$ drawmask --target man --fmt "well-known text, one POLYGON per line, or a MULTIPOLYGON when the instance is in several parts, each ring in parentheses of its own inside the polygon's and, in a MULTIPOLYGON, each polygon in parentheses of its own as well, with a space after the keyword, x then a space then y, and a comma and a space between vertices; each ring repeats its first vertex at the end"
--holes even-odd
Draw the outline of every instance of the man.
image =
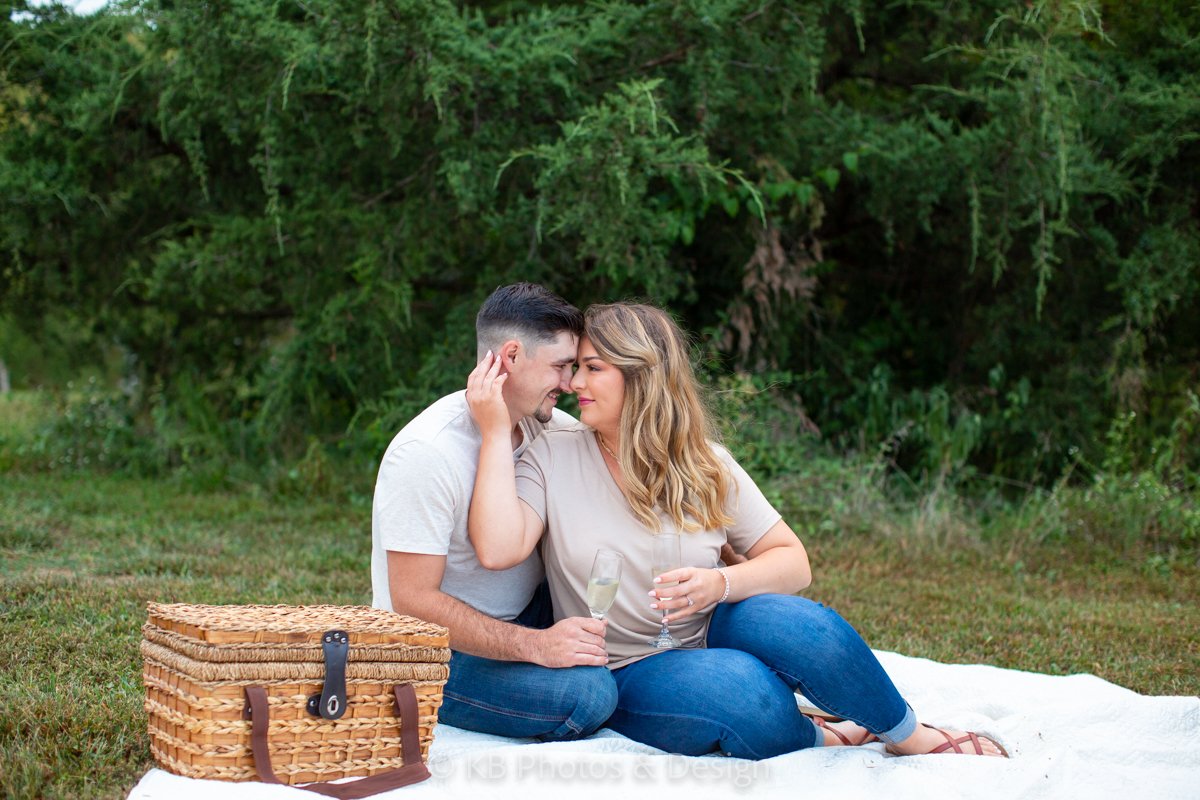
MULTIPOLYGON (((449 627, 452 655, 440 718, 445 724, 504 736, 562 740, 585 737, 599 729, 615 709, 617 694, 604 647, 605 622, 573 617, 553 624, 540 556, 536 552, 522 564, 507 570, 489 571, 481 566, 467 535, 467 516, 473 488, 481 438, 462 391, 441 398, 405 426, 391 442, 380 465, 373 503, 372 604, 449 627)), ((509 375, 502 390, 511 421, 514 460, 542 430, 576 422, 555 407, 557 397, 569 388, 583 321, 579 310, 537 284, 517 284, 499 288, 483 303, 476 320, 478 360, 491 351, 509 375)))

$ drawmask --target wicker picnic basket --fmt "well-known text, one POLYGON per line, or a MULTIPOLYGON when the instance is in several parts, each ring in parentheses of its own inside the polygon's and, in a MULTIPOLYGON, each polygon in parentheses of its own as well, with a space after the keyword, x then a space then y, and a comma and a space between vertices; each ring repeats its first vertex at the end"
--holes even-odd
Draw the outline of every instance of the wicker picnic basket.
POLYGON ((376 775, 372 780, 315 789, 326 795, 362 783, 355 797, 428 778, 424 765, 449 671, 448 630, 417 619, 367 607, 319 606, 219 606, 150 603, 141 647, 152 753, 161 766, 172 773, 191 777, 237 781, 256 780, 294 784, 376 775))

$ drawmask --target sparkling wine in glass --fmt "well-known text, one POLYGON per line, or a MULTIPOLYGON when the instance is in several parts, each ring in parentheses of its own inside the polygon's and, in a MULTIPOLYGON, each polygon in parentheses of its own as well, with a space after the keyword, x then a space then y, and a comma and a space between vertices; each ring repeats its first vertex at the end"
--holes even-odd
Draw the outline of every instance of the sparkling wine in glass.
POLYGON ((587 590, 587 602, 592 618, 602 620, 613 604, 618 590, 624 558, 621 554, 611 550, 599 549, 596 553, 590 575, 587 590))
MULTIPOLYGON (((681 566, 680 543, 679 534, 661 533, 652 536, 651 557, 651 580, 666 572, 677 569, 681 566)), ((668 611, 663 608, 661 630, 656 637, 647 642, 658 649, 667 649, 681 646, 682 642, 671 635, 666 618, 668 611)), ((677 585, 677 581, 654 584, 657 589, 669 588, 677 585)))

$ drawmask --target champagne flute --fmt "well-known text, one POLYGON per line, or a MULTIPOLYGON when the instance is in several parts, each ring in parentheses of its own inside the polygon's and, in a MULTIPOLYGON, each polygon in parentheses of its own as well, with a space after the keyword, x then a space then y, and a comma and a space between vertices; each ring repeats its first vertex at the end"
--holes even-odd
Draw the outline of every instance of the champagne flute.
POLYGON ((618 590, 624 559, 623 555, 612 550, 598 549, 595 556, 590 575, 587 590, 587 602, 592 618, 602 620, 613 604, 618 590))
MULTIPOLYGON (((651 580, 666 572, 677 569, 681 566, 680 539, 678 534, 668 533, 660 533, 652 536, 651 553, 651 580)), ((660 633, 647 643, 659 649, 667 649, 681 646, 682 642, 671 635, 666 618, 668 611, 664 608, 662 612, 662 621, 660 633)), ((670 588, 677 585, 676 581, 655 584, 658 589, 670 588)), ((660 596, 659 600, 665 599, 660 596)))

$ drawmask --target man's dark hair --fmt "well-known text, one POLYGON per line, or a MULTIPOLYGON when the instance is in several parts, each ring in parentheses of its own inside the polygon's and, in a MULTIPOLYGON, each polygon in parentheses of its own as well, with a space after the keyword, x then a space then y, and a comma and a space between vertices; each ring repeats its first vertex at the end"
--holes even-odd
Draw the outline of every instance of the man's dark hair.
POLYGON ((583 333, 583 316, 577 308, 539 284, 529 283, 518 283, 499 287, 483 302, 476 319, 477 343, 480 358, 487 350, 497 351, 506 340, 517 339, 530 348, 553 342, 560 333, 567 331, 578 337, 583 333))

